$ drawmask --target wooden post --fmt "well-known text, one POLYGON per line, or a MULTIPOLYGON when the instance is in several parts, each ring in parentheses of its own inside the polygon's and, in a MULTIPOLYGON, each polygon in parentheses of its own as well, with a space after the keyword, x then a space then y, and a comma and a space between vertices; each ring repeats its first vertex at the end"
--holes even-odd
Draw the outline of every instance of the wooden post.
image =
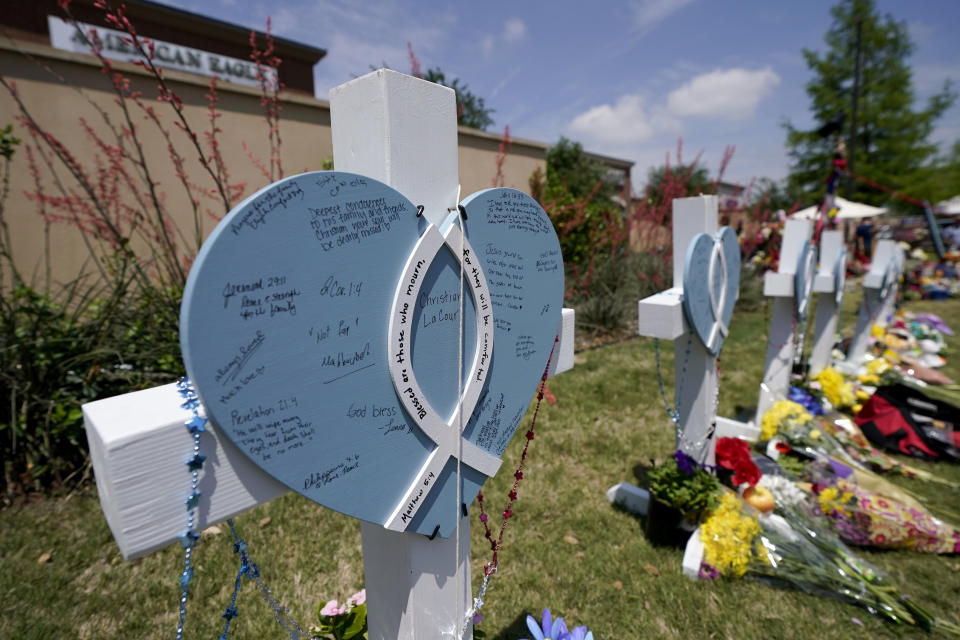
POLYGON ((796 283, 801 281, 805 285, 812 285, 816 251, 809 244, 813 228, 812 220, 791 219, 786 222, 782 240, 779 265, 777 272, 766 272, 764 279, 764 295, 773 298, 773 303, 764 372, 754 424, 759 425, 764 414, 779 395, 785 395, 788 391, 797 344, 797 337, 805 310, 803 306, 809 302, 810 291, 797 291, 796 283), (815 255, 810 255, 812 249, 815 255))
POLYGON ((894 304, 902 261, 902 257, 898 259, 898 253, 902 256, 902 250, 895 241, 885 239, 877 242, 870 268, 863 281, 863 298, 859 309, 857 322, 844 365, 848 369, 855 369, 863 364, 873 325, 886 322, 894 304))
POLYGON ((643 336, 674 341, 674 374, 675 404, 679 419, 678 427, 689 442, 702 442, 701 449, 694 451, 677 439, 677 447, 699 460, 712 464, 714 460, 712 440, 708 440, 708 430, 714 422, 716 411, 715 400, 717 387, 716 356, 708 352, 701 342, 694 336, 684 316, 682 305, 684 265, 688 248, 694 237, 699 233, 715 234, 718 228, 717 220, 718 202, 716 196, 708 195, 673 200, 673 288, 638 301, 638 333, 643 336))
MULTIPOLYGON (((731 298, 728 305, 715 299, 708 289, 717 281, 711 279, 718 269, 729 268, 720 288, 732 296, 737 296, 740 288, 728 289, 729 276, 739 281, 739 254, 732 231, 726 230, 735 263, 717 261, 717 251, 723 251, 723 242, 717 244, 717 196, 700 196, 673 200, 673 287, 638 302, 638 333, 643 336, 674 341, 674 374, 675 404, 678 420, 676 446, 706 465, 715 463, 714 440, 717 434, 749 436, 754 430, 753 426, 717 417, 717 358, 723 343, 701 338, 702 334, 694 325, 700 322, 695 312, 690 321, 684 310, 684 297, 698 298, 709 299, 707 315, 714 328, 706 334, 711 335, 728 322, 735 298, 731 298), (685 292, 684 281, 685 269, 698 265, 695 269, 703 269, 701 284, 707 284, 700 292, 685 292), (693 257, 699 254, 694 247, 698 234, 706 234, 713 239, 705 245, 715 253, 701 253, 699 261, 693 257), (709 350, 703 342, 708 342, 715 347, 709 350)), ((625 482, 612 486, 605 494, 608 500, 641 515, 646 514, 650 498, 646 490, 625 482)), ((727 333, 725 325, 720 334, 727 333)), ((726 299, 722 292, 718 298, 726 299)))
MULTIPOLYGON (((425 205, 425 214, 430 221, 457 201, 458 183, 455 99, 451 89, 382 69, 333 90, 331 100, 336 169, 363 173, 401 190, 412 202, 425 205)), ((183 467, 188 443, 184 428, 185 415, 174 384, 86 404, 83 410, 103 510, 125 559, 140 556, 177 540, 185 527, 183 467)), ((422 535, 390 532, 379 526, 364 524, 362 531, 371 640, 458 636, 457 608, 464 614, 470 605, 469 553, 469 522, 464 518, 458 558, 456 537, 428 539, 422 535)), ((202 492, 194 529, 201 529, 285 493, 288 489, 258 468, 210 423, 201 445, 206 459, 198 489, 202 492)), ((565 308, 562 315, 561 335, 550 369, 551 375, 570 369, 573 362, 573 311, 565 308)))
POLYGON ((817 294, 817 307, 813 343, 809 360, 809 375, 814 375, 830 365, 832 351, 836 340, 846 269, 846 251, 841 231, 824 231, 821 235, 820 258, 819 268, 814 284, 814 290, 817 294))

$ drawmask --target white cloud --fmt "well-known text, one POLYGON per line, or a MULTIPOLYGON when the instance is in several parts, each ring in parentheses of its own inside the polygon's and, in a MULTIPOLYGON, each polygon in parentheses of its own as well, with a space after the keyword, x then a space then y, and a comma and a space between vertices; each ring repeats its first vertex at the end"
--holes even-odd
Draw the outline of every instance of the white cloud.
POLYGON ((670 93, 667 102, 668 109, 675 116, 709 117, 732 120, 740 120, 752 117, 759 102, 772 93, 782 79, 769 67, 755 71, 740 68, 720 69, 697 76, 679 88, 670 93))
POLYGON ((507 20, 504 26, 504 32, 503 37, 506 42, 515 42, 524 38, 527 32, 527 28, 523 20, 519 18, 512 18, 507 20))
POLYGON ((527 28, 525 22, 519 18, 512 18, 507 20, 504 24, 502 33, 498 34, 488 34, 483 37, 480 42, 481 51, 484 57, 488 57, 493 54, 499 42, 508 43, 514 43, 523 40, 527 34, 527 28))
POLYGON ((567 127, 570 133, 583 136, 599 142, 628 144, 641 142, 651 137, 654 133, 654 128, 645 110, 643 98, 638 95, 624 95, 619 98, 614 105, 606 104, 595 106, 575 117, 567 127))
POLYGON ((690 4, 694 0, 640 0, 629 3, 633 16, 634 28, 638 31, 645 33, 652 29, 659 23, 686 5, 690 4))

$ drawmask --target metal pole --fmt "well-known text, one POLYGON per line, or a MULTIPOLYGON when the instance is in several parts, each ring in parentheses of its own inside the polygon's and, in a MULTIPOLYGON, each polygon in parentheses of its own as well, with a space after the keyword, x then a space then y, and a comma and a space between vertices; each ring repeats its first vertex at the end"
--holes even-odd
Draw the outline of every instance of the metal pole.
POLYGON ((855 53, 855 64, 853 84, 850 137, 847 146, 847 169, 849 174, 846 183, 846 199, 852 200, 854 177, 853 179, 856 146, 858 102, 860 87, 862 41, 862 18, 855 18, 856 28, 855 53))

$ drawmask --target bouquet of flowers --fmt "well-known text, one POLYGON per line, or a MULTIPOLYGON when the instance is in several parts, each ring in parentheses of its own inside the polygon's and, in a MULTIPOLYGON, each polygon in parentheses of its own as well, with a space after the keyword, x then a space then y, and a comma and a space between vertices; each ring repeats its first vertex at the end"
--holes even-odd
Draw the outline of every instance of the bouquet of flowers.
POLYGON ((715 504, 715 496, 720 486, 716 477, 707 469, 699 465, 693 458, 678 449, 674 455, 651 469, 647 475, 651 499, 644 528, 648 540, 655 544, 682 546, 699 522, 702 512, 715 504))
POLYGON ((868 611, 893 623, 916 626, 928 630, 935 628, 945 632, 960 636, 960 626, 938 619, 912 599, 899 596, 895 587, 873 567, 861 560, 830 533, 790 522, 791 510, 782 511, 786 515, 773 514, 757 516, 730 491, 720 499, 719 505, 701 526, 699 540, 704 548, 699 577, 705 579, 751 576, 781 586, 796 588, 812 593, 831 596, 863 607, 868 611))
POLYGON ((844 378, 842 374, 832 367, 827 367, 812 377, 812 380, 820 384, 824 396, 834 408, 841 410, 848 408, 852 408, 856 403, 856 397, 853 384, 844 378))
POLYGON ((814 514, 821 514, 841 538, 851 544, 881 548, 909 549, 927 553, 960 553, 960 531, 933 515, 909 494, 875 476, 873 478, 834 460, 827 464, 818 464, 815 473, 816 481, 811 485, 817 500, 813 506, 814 514))
MULTIPOLYGON (((817 419, 798 403, 788 400, 779 400, 763 415, 761 427, 761 441, 770 442, 766 452, 773 457, 793 452, 808 460, 823 456, 834 458, 860 469, 871 469, 878 472, 892 473, 956 488, 957 484, 931 473, 906 464, 874 447, 852 420, 835 412, 830 412, 817 419)), ((800 471, 794 464, 790 471, 800 471)))

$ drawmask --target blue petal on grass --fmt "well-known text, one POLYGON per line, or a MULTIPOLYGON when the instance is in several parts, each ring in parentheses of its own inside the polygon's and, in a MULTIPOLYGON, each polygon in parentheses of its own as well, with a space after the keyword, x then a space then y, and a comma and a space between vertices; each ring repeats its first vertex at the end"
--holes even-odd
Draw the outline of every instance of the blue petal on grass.
POLYGON ((570 640, 595 640, 592 632, 588 631, 586 626, 578 626, 573 629, 569 636, 570 640))
POLYGON ((541 623, 537 623, 536 619, 529 615, 527 616, 526 621, 529 630, 533 636, 533 640, 567 640, 571 637, 566 625, 562 617, 553 620, 552 615, 549 609, 545 608, 542 614, 541 623))

